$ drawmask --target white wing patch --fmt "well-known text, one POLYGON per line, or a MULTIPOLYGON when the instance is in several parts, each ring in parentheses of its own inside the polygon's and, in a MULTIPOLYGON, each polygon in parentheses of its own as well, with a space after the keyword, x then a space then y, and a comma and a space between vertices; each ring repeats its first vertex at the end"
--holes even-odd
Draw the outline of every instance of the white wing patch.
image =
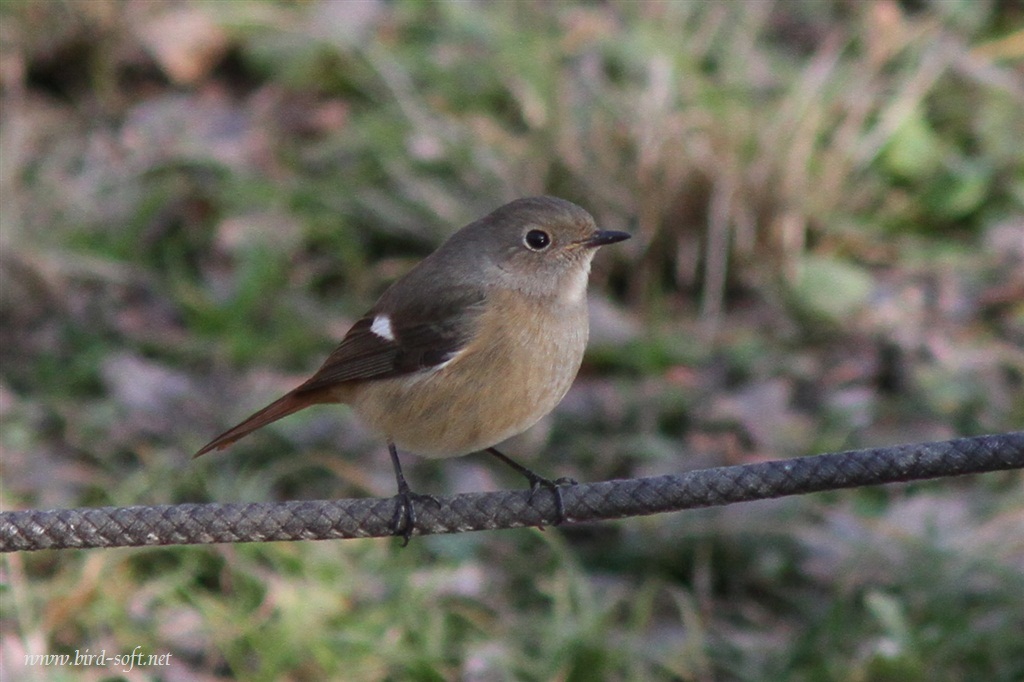
POLYGON ((376 335, 388 341, 395 341, 395 336, 393 332, 390 320, 387 315, 377 315, 374 319, 369 330, 376 335))

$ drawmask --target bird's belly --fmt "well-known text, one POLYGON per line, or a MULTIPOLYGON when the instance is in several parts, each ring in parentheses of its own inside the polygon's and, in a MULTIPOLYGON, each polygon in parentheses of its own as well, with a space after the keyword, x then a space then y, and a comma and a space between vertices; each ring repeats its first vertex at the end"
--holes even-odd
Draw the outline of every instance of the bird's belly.
POLYGON ((585 317, 581 326, 578 320, 565 320, 566 327, 551 329, 541 338, 527 334, 523 329, 506 328, 500 338, 482 339, 480 344, 473 343, 444 367, 417 374, 368 382, 362 385, 349 402, 370 427, 392 440, 402 449, 427 457, 441 458, 463 455, 492 446, 529 428, 554 408, 567 392, 579 368, 586 343, 587 329, 585 317))

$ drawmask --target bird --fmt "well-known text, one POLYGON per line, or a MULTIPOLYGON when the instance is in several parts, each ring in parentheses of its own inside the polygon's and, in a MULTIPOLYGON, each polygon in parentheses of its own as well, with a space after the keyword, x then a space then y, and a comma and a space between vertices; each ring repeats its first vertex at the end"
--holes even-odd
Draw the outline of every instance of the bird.
POLYGON ((556 524, 565 520, 560 485, 576 482, 564 478, 552 481, 534 473, 494 447, 529 428, 554 409, 568 391, 580 367, 588 339, 589 327, 586 294, 592 260, 599 247, 629 239, 627 232, 599 229, 591 215, 577 204, 553 196, 519 198, 466 225, 384 291, 376 303, 350 329, 312 377, 203 446, 194 456, 225 448, 259 428, 308 407, 328 403, 345 403, 386 442, 398 486, 392 529, 407 544, 416 527, 415 501, 438 502, 433 496, 413 493, 401 470, 398 448, 429 458, 449 458, 484 450, 527 477, 532 497, 541 485, 555 494, 556 524))

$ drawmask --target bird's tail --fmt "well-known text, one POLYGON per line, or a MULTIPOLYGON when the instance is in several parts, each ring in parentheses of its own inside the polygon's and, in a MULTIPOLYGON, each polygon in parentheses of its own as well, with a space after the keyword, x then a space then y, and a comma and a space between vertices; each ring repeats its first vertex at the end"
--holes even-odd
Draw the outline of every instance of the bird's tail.
POLYGON ((222 450, 252 432, 266 425, 314 404, 325 402, 319 392, 298 395, 293 391, 255 413, 242 422, 217 437, 198 451, 193 457, 195 458, 213 450, 222 450))

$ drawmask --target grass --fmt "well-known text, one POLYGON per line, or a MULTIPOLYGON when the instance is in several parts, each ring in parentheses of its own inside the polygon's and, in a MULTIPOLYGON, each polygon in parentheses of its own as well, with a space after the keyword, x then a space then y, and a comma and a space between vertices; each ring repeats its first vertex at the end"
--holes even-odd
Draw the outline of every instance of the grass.
MULTIPOLYGON (((458 227, 512 197, 547 192, 580 202, 608 229, 629 229, 636 237, 595 262, 593 340, 577 385, 550 420, 510 446, 544 473, 595 481, 845 448, 1017 429, 1024 414, 1024 290, 1018 273, 1024 258, 1024 90, 1019 77, 1024 16, 1011 2, 509 3, 101 2, 0 4, 0 432, 3 508, 392 495, 393 482, 381 444, 342 408, 310 411, 268 428, 228 453, 190 463, 189 454, 216 432, 298 383, 387 285, 458 227)), ((54 552, 5 556, 0 564, 0 676, 22 679, 103 679, 117 670, 24 667, 25 653, 172 652, 172 669, 137 669, 128 679, 869 680, 1016 680, 1022 677, 1021 474, 1013 472, 577 527, 417 539, 403 551, 391 540, 54 552)), ((475 490, 522 484, 474 457, 431 464, 409 456, 407 472, 419 491, 475 490)))

